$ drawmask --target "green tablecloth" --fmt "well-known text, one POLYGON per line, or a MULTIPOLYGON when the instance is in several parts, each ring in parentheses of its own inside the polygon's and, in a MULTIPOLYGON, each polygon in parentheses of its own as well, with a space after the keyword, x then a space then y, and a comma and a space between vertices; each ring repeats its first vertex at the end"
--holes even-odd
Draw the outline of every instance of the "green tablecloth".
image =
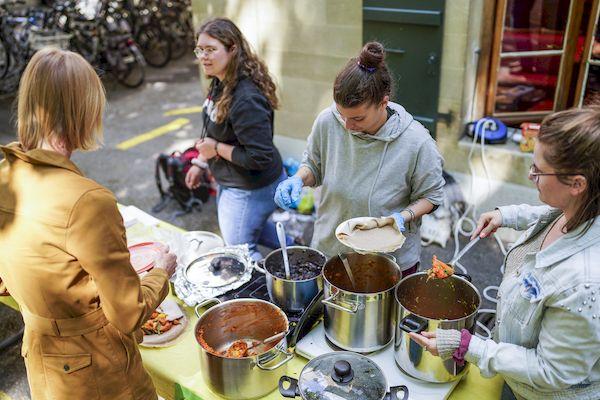
MULTIPOLYGON (((218 400, 223 399, 211 392, 204 383, 200 374, 199 351, 195 340, 193 331, 197 318, 192 309, 188 307, 183 307, 189 320, 187 328, 175 345, 167 348, 157 349, 140 348, 145 367, 150 373, 160 395, 169 400, 218 400)), ((500 396, 503 381, 499 376, 492 379, 485 379, 480 376, 479 371, 475 366, 471 366, 469 374, 465 376, 448 398, 452 400, 498 400, 500 396)), ((289 361, 287 374, 296 378, 307 360, 297 355, 293 360, 289 361)), ((8 305, 13 308, 18 309, 17 305, 11 297, 0 297, 0 302, 8 305)), ((269 395, 264 397, 265 400, 283 399, 275 390, 269 395)))
MULTIPOLYGON (((195 340, 193 331, 197 318, 192 309, 188 307, 182 307, 185 311, 189 321, 187 328, 175 345, 167 348, 157 349, 140 348, 145 367, 151 375, 158 391, 161 396, 168 400, 218 400, 223 399, 212 393, 203 382, 200 372, 199 351, 195 340)), ((475 366, 471 366, 470 372, 463 378, 449 397, 450 400, 499 400, 503 382, 502 378, 486 379, 481 377, 479 371, 475 366)), ((297 378, 302 368, 308 361, 298 355, 288 363, 287 374, 297 378)), ((146 232, 138 227, 128 229, 128 239, 134 236, 139 238, 152 239, 150 236, 157 234, 156 228, 151 228, 146 232)), ((0 302, 18 310, 16 302, 10 297, 0 296, 0 302)), ((282 399, 278 392, 274 391, 263 399, 267 400, 282 399)), ((161 223, 158 228, 173 231, 179 229, 169 224, 161 223)), ((180 300, 176 299, 179 304, 183 304, 180 300)), ((171 293, 171 297, 175 298, 171 293)))

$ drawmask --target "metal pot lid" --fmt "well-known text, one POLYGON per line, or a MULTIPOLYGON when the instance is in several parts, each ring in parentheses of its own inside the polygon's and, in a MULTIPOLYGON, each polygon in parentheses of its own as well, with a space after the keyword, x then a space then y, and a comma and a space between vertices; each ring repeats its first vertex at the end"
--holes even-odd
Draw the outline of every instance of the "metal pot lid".
POLYGON ((368 358, 357 353, 340 351, 324 354, 309 361, 302 371, 298 383, 298 388, 303 399, 320 400, 351 400, 355 399, 366 400, 383 400, 387 390, 387 382, 383 372, 375 362, 368 358))
POLYGON ((190 261, 192 261, 198 257, 215 249, 216 248, 221 247, 225 245, 223 240, 220 236, 208 231, 190 231, 183 234, 183 238, 186 242, 186 251, 184 255, 190 261))
POLYGON ((218 252, 202 255, 190 263, 185 270, 185 274, 188 281, 196 285, 205 287, 214 288, 225 286, 239 280, 245 273, 248 267, 247 261, 238 255, 232 252, 218 252))

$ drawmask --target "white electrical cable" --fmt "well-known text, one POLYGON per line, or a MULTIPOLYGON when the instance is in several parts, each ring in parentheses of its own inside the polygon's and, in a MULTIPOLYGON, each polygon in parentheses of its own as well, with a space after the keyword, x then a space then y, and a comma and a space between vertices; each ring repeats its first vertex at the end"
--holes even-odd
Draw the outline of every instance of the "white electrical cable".
MULTIPOLYGON (((459 235, 470 237, 474 232, 477 226, 477 206, 474 191, 475 172, 472 160, 475 148, 477 144, 477 135, 480 134, 481 144, 481 159, 487 185, 487 197, 489 197, 491 190, 491 181, 485 153, 485 131, 491 126, 495 126, 495 121, 485 118, 478 120, 474 128, 470 151, 468 157, 468 163, 470 174, 469 200, 466 208, 461 216, 456 206, 451 206, 450 210, 454 219, 458 217, 455 224, 454 231, 454 240, 455 248, 453 258, 457 255, 460 250, 460 244, 459 235)), ((491 290, 499 290, 498 286, 490 285, 483 290, 484 298, 495 304, 499 303, 496 297, 489 294, 491 290)), ((478 335, 485 339, 492 339, 492 334, 488 327, 479 321, 475 321, 477 326, 488 336, 478 335)), ((506 250, 498 235, 495 232, 493 235, 503 255, 506 255, 506 250)), ((478 314, 485 313, 496 314, 496 309, 479 309, 478 314)), ((457 261, 454 266, 459 268, 463 273, 468 274, 467 269, 457 261)), ((504 263, 501 264, 500 269, 502 275, 504 272, 504 263)))
POLYGON ((487 287, 483 290, 483 296, 488 300, 496 304, 498 303, 497 296, 493 296, 489 294, 489 291, 494 290, 498 293, 499 287, 500 286, 496 286, 492 285, 487 287))
MULTIPOLYGON (((476 335, 479 337, 485 340, 490 339, 492 339, 493 335, 490 329, 485 325, 481 322, 477 320, 476 323, 477 327, 484 331, 486 335, 485 336, 478 334, 476 335)), ((479 311, 478 309, 478 314, 482 314, 487 313, 492 314, 496 314, 496 310, 492 309, 480 309, 479 311)))

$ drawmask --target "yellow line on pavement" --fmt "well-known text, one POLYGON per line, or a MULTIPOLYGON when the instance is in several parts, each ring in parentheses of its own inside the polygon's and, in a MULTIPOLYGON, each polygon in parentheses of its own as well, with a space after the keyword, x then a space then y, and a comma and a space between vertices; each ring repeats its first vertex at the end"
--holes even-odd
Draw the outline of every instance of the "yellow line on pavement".
POLYGON ((202 112, 202 106, 195 106, 193 107, 181 108, 168 111, 163 114, 165 116, 173 116, 189 114, 200 113, 202 112))
POLYGON ((119 143, 116 147, 121 150, 127 150, 133 147, 171 132, 180 129, 184 126, 191 122, 186 118, 179 118, 167 124, 142 134, 136 136, 123 142, 119 143))
POLYGON ((2 391, 0 391, 0 400, 12 400, 10 396, 4 392, 2 391))

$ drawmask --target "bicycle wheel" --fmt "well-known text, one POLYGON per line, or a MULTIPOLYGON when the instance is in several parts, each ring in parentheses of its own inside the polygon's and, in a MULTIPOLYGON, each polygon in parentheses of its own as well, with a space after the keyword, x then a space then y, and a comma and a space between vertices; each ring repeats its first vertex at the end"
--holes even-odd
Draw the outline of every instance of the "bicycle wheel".
POLYGON ((145 70, 143 61, 139 60, 135 53, 131 49, 130 47, 126 47, 121 50, 116 64, 111 66, 112 73, 116 78, 119 83, 129 88, 137 88, 145 81, 145 70))
POLYGON ((0 37, 0 78, 4 78, 6 75, 9 69, 10 63, 10 56, 7 45, 4 42, 0 37))
POLYGON ((185 54, 189 47, 189 40, 185 25, 180 22, 182 21, 173 21, 170 26, 171 46, 171 59, 176 60, 182 58, 185 54))
POLYGON ((136 40, 139 45, 145 60, 150 66, 158 68, 164 67, 171 59, 171 43, 167 36, 163 34, 159 26, 150 25, 143 27, 136 40))

